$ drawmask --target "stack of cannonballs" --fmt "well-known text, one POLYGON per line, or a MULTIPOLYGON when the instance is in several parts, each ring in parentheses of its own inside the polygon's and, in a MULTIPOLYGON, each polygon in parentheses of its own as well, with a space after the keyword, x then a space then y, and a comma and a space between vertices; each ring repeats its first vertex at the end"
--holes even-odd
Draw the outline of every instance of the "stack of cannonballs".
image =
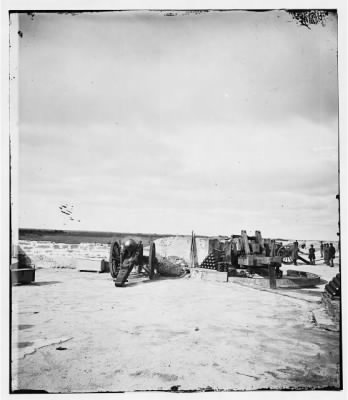
POLYGON ((200 266, 202 268, 216 270, 218 267, 218 263, 219 259, 217 254, 213 251, 205 258, 200 266))
POLYGON ((329 283, 325 285, 325 290, 330 296, 331 297, 340 297, 341 295, 341 284, 340 273, 338 273, 329 283))

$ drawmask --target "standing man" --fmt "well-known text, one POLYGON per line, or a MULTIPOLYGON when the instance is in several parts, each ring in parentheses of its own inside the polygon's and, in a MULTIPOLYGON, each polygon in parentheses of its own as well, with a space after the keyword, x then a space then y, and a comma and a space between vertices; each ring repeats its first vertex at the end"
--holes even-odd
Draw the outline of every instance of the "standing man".
POLYGON ((329 245, 326 243, 325 243, 323 248, 324 260, 325 264, 328 265, 329 265, 329 245))
POLYGON ((322 240, 320 243, 320 253, 322 259, 323 257, 323 253, 324 245, 322 240))
POLYGON ((309 250, 309 256, 310 264, 315 265, 315 250, 313 244, 311 244, 309 250))
POLYGON ((298 248, 298 243, 297 241, 293 243, 293 245, 292 256, 294 265, 297 265, 298 253, 299 249, 298 248))
POLYGON ((328 250, 329 254, 329 261, 330 267, 334 267, 334 263, 333 261, 335 257, 335 252, 336 252, 335 248, 331 242, 328 250))

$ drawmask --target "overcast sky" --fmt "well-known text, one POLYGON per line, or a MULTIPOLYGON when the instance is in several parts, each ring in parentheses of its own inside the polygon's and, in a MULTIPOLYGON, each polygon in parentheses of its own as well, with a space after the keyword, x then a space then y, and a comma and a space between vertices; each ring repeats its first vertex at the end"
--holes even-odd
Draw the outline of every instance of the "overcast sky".
POLYGON ((19 226, 29 228, 105 230, 128 232, 190 233, 193 228, 198 234, 235 234, 244 229, 250 232, 260 229, 264 237, 280 237, 304 239, 336 239, 338 216, 336 195, 338 191, 338 155, 337 18, 330 14, 325 26, 300 26, 285 11, 265 12, 248 12, 237 11, 167 16, 156 12, 86 13, 76 15, 50 14, 20 15, 18 88, 19 92, 19 226), (63 204, 73 207, 74 222, 58 208, 63 204))

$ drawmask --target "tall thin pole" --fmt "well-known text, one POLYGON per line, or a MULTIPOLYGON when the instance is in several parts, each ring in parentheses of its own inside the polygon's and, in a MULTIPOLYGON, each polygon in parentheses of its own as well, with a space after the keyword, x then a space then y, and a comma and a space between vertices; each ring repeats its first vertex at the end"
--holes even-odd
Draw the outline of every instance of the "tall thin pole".
POLYGON ((198 266, 198 260, 197 251, 196 240, 195 235, 193 230, 192 232, 191 240, 190 257, 190 264, 191 268, 199 267, 198 266))

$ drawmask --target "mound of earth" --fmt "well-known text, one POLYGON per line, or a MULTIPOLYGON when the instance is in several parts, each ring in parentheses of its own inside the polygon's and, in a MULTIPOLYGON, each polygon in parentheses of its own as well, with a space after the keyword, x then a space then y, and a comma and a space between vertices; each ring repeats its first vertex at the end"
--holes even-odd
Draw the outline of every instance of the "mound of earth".
POLYGON ((182 276, 189 272, 187 263, 186 263, 184 259, 179 257, 174 256, 164 257, 163 257, 159 255, 156 257, 158 261, 158 265, 157 269, 160 274, 160 275, 164 276, 173 277, 177 277, 182 276))

